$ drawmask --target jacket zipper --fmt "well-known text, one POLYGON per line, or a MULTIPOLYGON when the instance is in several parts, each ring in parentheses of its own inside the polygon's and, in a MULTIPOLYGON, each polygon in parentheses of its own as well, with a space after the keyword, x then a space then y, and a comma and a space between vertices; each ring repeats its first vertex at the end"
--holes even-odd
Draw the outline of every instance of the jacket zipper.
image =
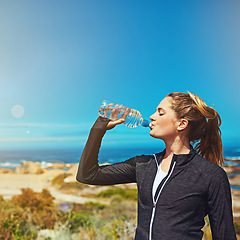
MULTIPOLYGON (((156 201, 153 196, 153 206, 151 218, 149 232, 149 240, 152 240, 152 228, 155 215, 156 207, 156 205, 157 203, 163 188, 170 177, 172 173, 176 163, 174 160, 173 166, 170 172, 170 173, 164 182, 157 196, 156 201)), ((157 162, 155 154, 154 155, 156 163, 157 165, 157 162)))

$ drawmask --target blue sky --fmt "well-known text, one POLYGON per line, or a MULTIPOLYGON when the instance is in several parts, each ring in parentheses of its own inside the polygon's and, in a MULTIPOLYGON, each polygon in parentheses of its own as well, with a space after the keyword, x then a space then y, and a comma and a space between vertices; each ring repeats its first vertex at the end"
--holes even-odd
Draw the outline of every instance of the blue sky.
MULTIPOLYGON (((99 1, 75 0, 70 1, 56 0, 29 1, 31 0, 13 1, 1 0, 0 19, 0 149, 61 148, 69 148, 82 147, 85 142, 91 126, 98 116, 98 109, 103 99, 108 99, 139 110, 145 118, 149 117, 166 94, 176 91, 184 92, 189 91, 199 95, 209 106, 214 106, 221 116, 223 121, 222 130, 224 144, 238 144, 240 137, 239 119, 240 61, 240 1, 189 1, 169 1, 103 0, 99 1)), ((129 129, 123 125, 108 132, 104 139, 104 144, 111 146, 147 146, 158 145, 159 141, 151 138, 146 128, 129 129)))

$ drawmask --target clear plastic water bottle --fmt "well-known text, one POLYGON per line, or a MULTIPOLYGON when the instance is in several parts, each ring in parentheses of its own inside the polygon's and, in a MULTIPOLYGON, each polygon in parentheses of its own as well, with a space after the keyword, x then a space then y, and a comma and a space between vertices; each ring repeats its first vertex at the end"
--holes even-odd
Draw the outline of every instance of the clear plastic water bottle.
POLYGON ((116 120, 121 118, 125 118, 125 122, 122 123, 128 127, 133 128, 137 127, 141 125, 145 127, 147 127, 149 126, 149 122, 146 120, 142 118, 142 116, 139 111, 122 106, 124 105, 116 104, 114 103, 109 100, 104 100, 101 105, 98 113, 99 113, 100 116, 111 119, 112 120, 116 120))

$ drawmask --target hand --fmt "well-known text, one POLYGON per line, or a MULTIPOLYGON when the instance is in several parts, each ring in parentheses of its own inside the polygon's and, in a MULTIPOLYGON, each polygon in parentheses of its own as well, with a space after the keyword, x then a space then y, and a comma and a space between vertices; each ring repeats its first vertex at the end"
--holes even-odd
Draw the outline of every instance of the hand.
POLYGON ((113 128, 117 125, 121 124, 121 123, 125 122, 125 119, 123 118, 121 118, 117 120, 111 120, 108 124, 106 128, 108 130, 112 129, 113 128))
MULTIPOLYGON (((130 108, 126 108, 126 109, 123 114, 122 114, 120 119, 115 120, 111 120, 108 124, 106 129, 109 130, 113 128, 117 125, 121 124, 121 123, 125 122, 125 120, 130 111, 130 108)), ((116 114, 116 112, 113 112, 113 114, 116 114)), ((117 113, 118 115, 118 112, 117 113)))

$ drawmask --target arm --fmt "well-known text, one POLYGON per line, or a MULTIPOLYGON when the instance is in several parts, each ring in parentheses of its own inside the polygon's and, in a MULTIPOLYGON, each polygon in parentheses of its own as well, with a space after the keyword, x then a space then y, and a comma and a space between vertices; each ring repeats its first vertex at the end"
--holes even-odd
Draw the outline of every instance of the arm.
POLYGON ((111 165, 101 166, 98 165, 98 158, 99 150, 101 145, 102 139, 105 133, 110 120, 105 118, 99 117, 93 126, 91 130, 86 144, 81 157, 77 174, 76 179, 80 182, 88 184, 97 185, 110 185, 124 183, 136 182, 135 165, 135 158, 132 158, 124 162, 111 165))
POLYGON ((213 240, 236 240, 236 235, 233 223, 232 207, 232 203, 230 187, 228 179, 226 174, 223 169, 219 168, 220 171, 216 172, 213 179, 211 181, 209 186, 208 199, 209 218, 210 222, 213 240))

